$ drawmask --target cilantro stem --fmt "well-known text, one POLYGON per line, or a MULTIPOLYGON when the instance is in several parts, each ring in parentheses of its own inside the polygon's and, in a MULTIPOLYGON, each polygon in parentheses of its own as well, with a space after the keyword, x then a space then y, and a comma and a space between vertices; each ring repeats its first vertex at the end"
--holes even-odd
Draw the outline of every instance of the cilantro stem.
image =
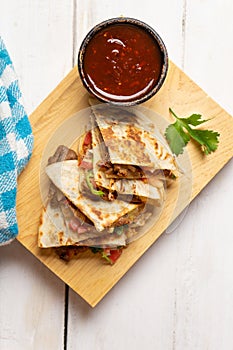
POLYGON ((174 112, 171 108, 169 108, 169 112, 177 119, 180 119, 174 112))
MULTIPOLYGON (((196 140, 195 130, 191 127, 188 124, 185 119, 185 117, 183 122, 182 118, 179 118, 170 107, 169 110, 173 116, 177 119, 178 119, 179 122, 183 129, 186 129, 182 131, 184 131, 188 132, 191 137, 195 140, 196 140)), ((198 140, 198 141, 201 145, 205 145, 205 142, 201 140, 198 140)))

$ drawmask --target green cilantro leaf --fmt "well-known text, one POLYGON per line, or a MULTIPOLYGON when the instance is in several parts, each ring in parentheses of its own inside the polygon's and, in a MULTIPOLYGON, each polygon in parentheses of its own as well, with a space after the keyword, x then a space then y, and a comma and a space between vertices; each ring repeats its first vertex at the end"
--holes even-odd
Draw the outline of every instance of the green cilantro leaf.
POLYGON ((182 154, 185 147, 190 139, 190 137, 183 129, 178 122, 175 122, 175 123, 168 126, 165 132, 165 136, 173 153, 176 155, 182 154))
MULTIPOLYGON (((192 114, 190 117, 186 118, 178 118, 181 119, 185 119, 185 122, 188 124, 195 126, 197 126, 209 120, 204 120, 200 119, 203 117, 199 114, 192 114)), ((173 113, 171 109, 170 108, 170 112, 173 113)))
POLYGON ((221 135, 217 132, 215 132, 211 130, 192 130, 192 132, 190 132, 191 137, 201 145, 201 148, 203 152, 207 155, 216 150, 218 146, 218 137, 221 135))
POLYGON ((192 139, 199 143, 203 152, 207 155, 216 150, 219 142, 218 138, 220 135, 219 133, 211 130, 201 130, 193 128, 194 127, 200 125, 204 123, 209 120, 203 120, 201 114, 193 114, 187 118, 180 118, 173 112, 171 108, 169 110, 176 119, 175 123, 169 125, 165 132, 165 136, 173 153, 178 156, 178 155, 183 153, 184 149, 188 142, 192 139))

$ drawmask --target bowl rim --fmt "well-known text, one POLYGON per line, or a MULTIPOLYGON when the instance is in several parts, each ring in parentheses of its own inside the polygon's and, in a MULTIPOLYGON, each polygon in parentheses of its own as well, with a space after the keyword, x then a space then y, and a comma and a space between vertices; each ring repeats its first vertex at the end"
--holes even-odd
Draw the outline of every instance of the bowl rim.
POLYGON ((163 84, 166 78, 168 70, 169 62, 167 49, 161 37, 155 29, 148 24, 141 20, 129 17, 115 17, 103 21, 97 24, 87 33, 82 42, 79 49, 77 62, 78 70, 82 83, 89 93, 94 96, 100 101, 114 105, 123 106, 131 106, 139 104, 145 102, 153 96, 159 91, 163 84), (92 88, 86 79, 86 75, 84 71, 83 65, 85 52, 87 46, 90 41, 98 32, 107 27, 116 24, 129 24, 134 25, 144 30, 151 35, 152 38, 156 41, 159 46, 163 59, 161 74, 159 79, 155 86, 146 94, 134 100, 124 101, 120 101, 112 100, 102 95, 92 88))

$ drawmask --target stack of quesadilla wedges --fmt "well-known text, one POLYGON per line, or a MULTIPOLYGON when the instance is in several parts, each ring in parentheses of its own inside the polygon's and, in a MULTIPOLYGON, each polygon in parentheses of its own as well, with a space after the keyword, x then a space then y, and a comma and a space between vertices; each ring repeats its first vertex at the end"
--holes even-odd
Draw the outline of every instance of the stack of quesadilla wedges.
POLYGON ((56 152, 58 156, 51 157, 46 168, 46 173, 51 181, 47 202, 42 212, 38 243, 40 248, 68 246, 108 247, 113 248, 125 246, 140 236, 149 221, 155 222, 161 212, 165 198, 166 185, 177 177, 178 169, 174 158, 167 145, 144 128, 136 116, 126 111, 117 109, 110 110, 100 109, 93 107, 90 119, 90 125, 86 133, 80 139, 77 153, 61 145, 56 152))

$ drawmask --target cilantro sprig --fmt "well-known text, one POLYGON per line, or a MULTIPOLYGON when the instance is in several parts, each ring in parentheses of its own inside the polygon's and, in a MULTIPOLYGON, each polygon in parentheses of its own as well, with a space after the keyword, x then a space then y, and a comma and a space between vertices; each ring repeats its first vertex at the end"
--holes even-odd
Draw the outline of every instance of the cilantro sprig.
POLYGON ((168 142, 172 152, 176 155, 182 154, 187 143, 192 139, 201 145, 201 150, 207 155, 216 150, 218 146, 220 134, 216 131, 195 129, 195 127, 204 123, 209 120, 200 119, 203 117, 199 114, 193 114, 186 118, 181 118, 176 115, 170 107, 169 109, 170 112, 176 119, 175 123, 169 125, 165 132, 165 136, 168 142))

